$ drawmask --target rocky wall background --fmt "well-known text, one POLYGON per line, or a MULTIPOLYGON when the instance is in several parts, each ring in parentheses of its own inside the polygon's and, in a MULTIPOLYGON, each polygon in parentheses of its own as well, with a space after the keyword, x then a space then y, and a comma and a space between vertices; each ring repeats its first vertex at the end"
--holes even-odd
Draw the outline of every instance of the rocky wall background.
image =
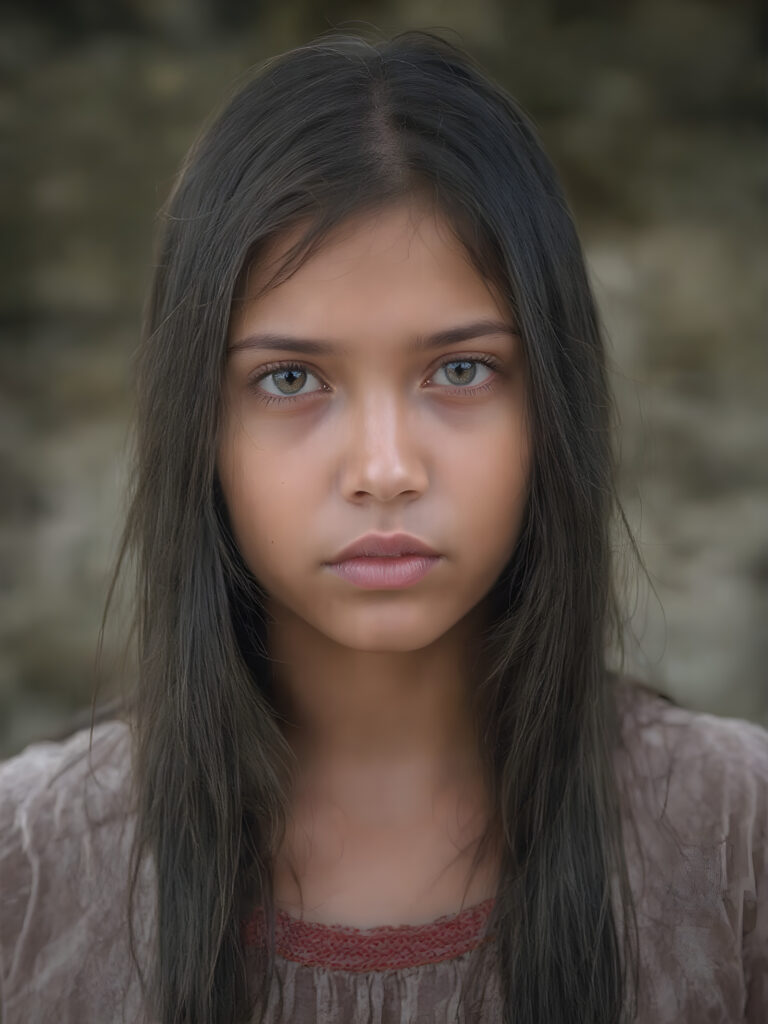
MULTIPOLYGON (((627 591, 635 613, 628 662, 687 705, 768 723, 768 522, 766 305, 766 109, 764 89, 765 16, 757 2, 646 0, 618 4, 597 0, 421 0, 357 3, 129 0, 104 5, 67 0, 61 3, 6 3, 0 16, 0 124, 4 141, 0 279, 0 757, 65 728, 92 697, 97 636, 121 519, 133 355, 150 268, 154 216, 199 125, 239 74, 264 58, 330 28, 398 30, 414 27, 442 30, 470 49, 531 113, 565 180, 585 244, 610 343, 613 380, 622 421, 622 496, 650 576, 627 591)), ((107 633, 100 677, 105 696, 131 665, 115 630, 107 633)))

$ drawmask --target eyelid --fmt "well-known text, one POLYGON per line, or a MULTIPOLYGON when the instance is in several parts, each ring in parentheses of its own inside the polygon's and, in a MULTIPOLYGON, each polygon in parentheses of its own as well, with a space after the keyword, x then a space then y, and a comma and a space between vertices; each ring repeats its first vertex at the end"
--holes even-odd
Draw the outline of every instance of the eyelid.
MULTIPOLYGON (((256 391, 259 383, 271 374, 284 370, 306 370, 319 379, 324 387, 304 395, 274 395, 268 392, 262 392, 259 396, 267 401, 294 402, 323 392, 327 387, 319 371, 315 370, 310 362, 290 359, 271 362, 260 366, 248 376, 248 386, 256 391)), ((494 371, 494 375, 498 375, 503 364, 499 358, 489 353, 458 353, 440 359, 434 368, 428 375, 429 380, 443 367, 452 363, 465 361, 479 363, 494 371)), ((458 385, 448 386, 441 386, 441 390, 465 391, 471 393, 489 386, 491 382, 486 382, 486 384, 462 387, 458 385)))

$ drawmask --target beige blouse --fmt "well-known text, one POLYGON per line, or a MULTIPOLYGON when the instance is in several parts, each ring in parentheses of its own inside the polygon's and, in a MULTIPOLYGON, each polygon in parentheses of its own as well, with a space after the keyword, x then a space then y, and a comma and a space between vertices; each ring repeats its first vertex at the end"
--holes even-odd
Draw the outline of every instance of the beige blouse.
MULTIPOLYGON (((638 827, 639 847, 628 832, 625 840, 632 887, 637 907, 640 948, 639 1024, 768 1024, 768 733, 755 724, 680 709, 634 685, 622 684, 616 689, 624 744, 616 744, 615 768, 624 780, 638 827)), ((63 743, 37 743, 0 766, 0 989, 3 1024, 150 1024, 129 951, 124 905, 133 820, 126 803, 131 741, 124 723, 110 722, 95 727, 89 767, 89 731, 79 732, 63 743)), ((456 1020, 463 991, 476 1020, 494 1022, 503 1019, 493 937, 487 929, 492 900, 426 924, 358 929, 299 921, 279 911, 277 922, 277 974, 270 991, 266 1024, 444 1022, 456 1020), (465 985, 470 964, 482 983, 469 996, 465 985)), ((138 952, 144 963, 153 921, 152 872, 146 866, 139 889, 138 952)), ((245 927, 249 949, 259 939, 259 913, 245 927)))

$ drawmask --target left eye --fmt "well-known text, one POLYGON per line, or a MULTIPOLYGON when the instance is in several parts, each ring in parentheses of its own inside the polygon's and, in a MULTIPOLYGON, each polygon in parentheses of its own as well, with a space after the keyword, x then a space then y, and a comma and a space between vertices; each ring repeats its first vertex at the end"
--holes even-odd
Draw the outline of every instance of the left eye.
POLYGON ((477 367, 483 365, 488 369, 488 364, 476 359, 462 359, 458 360, 452 360, 441 365, 436 372, 435 376, 442 371, 445 371, 451 384, 461 386, 473 383, 477 374, 477 367))

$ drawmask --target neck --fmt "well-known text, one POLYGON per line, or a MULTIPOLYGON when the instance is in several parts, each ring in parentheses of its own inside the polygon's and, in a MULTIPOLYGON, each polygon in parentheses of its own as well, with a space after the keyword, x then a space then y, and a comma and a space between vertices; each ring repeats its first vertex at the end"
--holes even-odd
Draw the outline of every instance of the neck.
POLYGON ((482 611, 478 608, 435 642, 417 651, 360 651, 341 646, 283 608, 271 607, 269 645, 278 710, 285 719, 284 732, 297 757, 300 777, 313 787, 332 793, 341 804, 366 808, 375 789, 378 816, 389 799, 401 809, 415 808, 456 787, 477 784, 483 773, 473 703, 479 668, 477 653, 482 611))

